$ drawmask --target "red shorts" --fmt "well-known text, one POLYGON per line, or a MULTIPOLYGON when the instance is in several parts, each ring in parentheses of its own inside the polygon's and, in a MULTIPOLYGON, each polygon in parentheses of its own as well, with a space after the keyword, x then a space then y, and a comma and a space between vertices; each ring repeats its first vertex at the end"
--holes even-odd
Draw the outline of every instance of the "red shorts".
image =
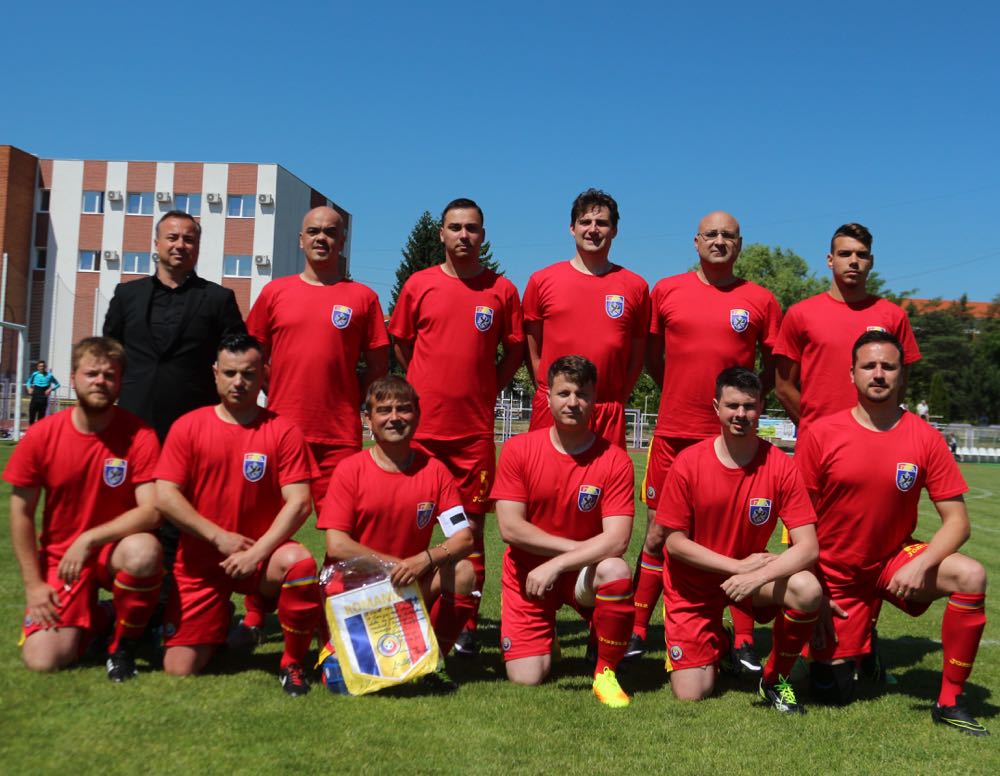
POLYGON ((455 479, 465 512, 470 515, 481 516, 492 509, 492 503, 489 497, 494 482, 496 467, 496 453, 495 444, 492 438, 474 437, 467 437, 456 439, 442 440, 436 439, 425 439, 415 440, 414 445, 443 463, 455 479))
POLYGON ((308 447, 318 467, 320 473, 318 477, 311 482, 311 492, 315 509, 318 514, 326 494, 331 476, 337 464, 344 459, 357 452, 359 448, 343 445, 333 445, 317 442, 308 442, 308 447))
POLYGON ((899 552, 882 563, 866 570, 851 570, 832 568, 820 561, 818 577, 826 592, 848 615, 847 619, 833 618, 836 642, 812 653, 813 658, 820 661, 856 657, 870 652, 872 616, 876 600, 880 598, 913 617, 924 614, 932 602, 903 600, 888 590, 888 586, 894 574, 903 566, 926 549, 927 543, 908 540, 899 552))
MULTIPOLYGON (((99 589, 111 590, 114 581, 110 566, 111 556, 118 543, 110 543, 102 546, 98 554, 85 564, 78 579, 70 586, 57 576, 60 559, 43 556, 40 560, 44 569, 46 582, 56 591, 61 604, 58 610, 60 620, 59 627, 74 627, 86 630, 90 628, 97 604, 99 589)), ((34 622, 26 612, 22 628, 24 638, 44 629, 42 625, 34 622)))
POLYGON ((662 488, 666 475, 680 451, 702 440, 698 439, 671 437, 654 436, 648 449, 646 470, 641 489, 641 498, 650 510, 657 510, 659 492, 662 488))
MULTIPOLYGON (((613 444, 627 450, 626 433, 626 425, 623 405, 619 402, 595 402, 590 423, 590 429, 613 444)), ((529 424, 530 431, 551 427, 554 423, 548 403, 548 397, 547 393, 537 389, 532 400, 532 412, 529 424)))
POLYGON ((771 622, 780 610, 780 606, 772 605, 760 607, 754 606, 751 598, 744 599, 738 603, 734 602, 719 589, 708 591, 704 596, 686 597, 665 586, 664 593, 664 625, 667 654, 666 666, 668 671, 702 667, 717 664, 730 644, 723 628, 723 611, 727 606, 739 609, 759 623, 771 622))
POLYGON ((501 585, 501 623, 500 628, 502 655, 505 661, 545 655, 551 652, 555 630, 556 612, 564 605, 572 607, 589 621, 593 609, 581 605, 576 599, 576 584, 579 572, 573 571, 560 575, 549 592, 541 599, 527 597, 524 591, 525 578, 534 566, 524 567, 513 560, 509 552, 504 555, 501 585))

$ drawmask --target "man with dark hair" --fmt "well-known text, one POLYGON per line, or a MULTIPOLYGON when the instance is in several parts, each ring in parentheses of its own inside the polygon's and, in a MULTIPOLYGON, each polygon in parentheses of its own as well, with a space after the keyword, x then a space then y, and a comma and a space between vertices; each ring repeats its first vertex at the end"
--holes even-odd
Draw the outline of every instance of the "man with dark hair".
POLYGON ((533 401, 530 430, 549 428, 553 421, 548 406, 547 371, 555 359, 567 353, 578 353, 594 362, 600 376, 592 418, 594 431, 612 443, 624 448, 626 444, 624 407, 642 368, 649 318, 649 292, 646 280, 609 260, 609 253, 618 228, 619 215, 616 201, 602 190, 588 189, 576 198, 571 209, 570 232, 575 241, 576 253, 571 259, 548 266, 530 276, 524 295, 525 336, 528 350, 528 364, 537 386, 533 401))
POLYGON ((24 387, 30 392, 29 413, 29 426, 46 416, 50 396, 52 392, 60 387, 60 383, 51 372, 46 370, 46 362, 40 360, 26 382, 24 387))
POLYGON ((275 599, 284 639, 279 676, 284 692, 293 697, 309 692, 304 663, 321 612, 316 563, 305 547, 290 540, 311 512, 310 483, 316 472, 302 433, 289 421, 256 404, 266 373, 261 346, 252 336, 241 334, 225 337, 219 345, 214 371, 220 404, 195 410, 175 422, 156 468, 158 506, 163 515, 183 530, 175 570, 177 585, 170 598, 165 617, 165 672, 182 676, 201 672, 228 635, 232 593, 257 593, 266 599, 275 599))
POLYGON ((814 420, 852 407, 855 403, 855 391, 844 375, 850 368, 849 354, 852 343, 864 331, 881 330, 891 332, 903 343, 907 352, 906 366, 916 362, 921 356, 906 313, 892 302, 870 294, 867 289, 867 280, 874 264, 871 232, 861 224, 849 223, 839 227, 833 235, 827 263, 832 273, 832 282, 829 290, 791 306, 785 316, 774 350, 776 361, 776 394, 801 434, 814 420))
POLYGON ((980 563, 958 552, 971 533, 963 495, 968 489, 941 433, 899 407, 899 392, 906 354, 904 345, 891 333, 872 329, 859 337, 853 345, 850 375, 856 388, 857 405, 814 422, 799 438, 795 458, 818 514, 819 559, 817 569, 834 617, 822 616, 811 670, 813 694, 821 701, 844 704, 854 700, 855 663, 870 650, 872 611, 878 601, 887 601, 913 617, 924 613, 934 600, 947 596, 941 635, 944 666, 940 692, 931 712, 934 721, 975 736, 989 734, 968 712, 959 697, 971 672, 985 624, 986 573, 980 563), (915 539, 920 492, 925 487, 942 524, 927 543, 915 539))
POLYGON ((787 679, 797 657, 811 635, 822 596, 817 580, 808 570, 817 559, 816 517, 801 479, 789 456, 757 436, 757 423, 762 407, 762 384, 755 373, 742 367, 728 367, 717 376, 714 406, 722 433, 680 451, 659 489, 662 497, 655 519, 664 532, 668 558, 664 563, 664 617, 671 687, 678 699, 699 700, 712 693, 720 660, 730 648, 720 623, 724 607, 738 608, 761 623, 775 618, 773 651, 760 677, 760 695, 780 712, 797 713, 804 711, 787 679), (778 518, 789 528, 793 546, 778 556, 765 550, 778 518))
MULTIPOLYGON (((520 301, 514 284, 481 264, 480 250, 486 237, 482 211, 474 201, 462 198, 448 203, 442 215, 440 238, 445 250, 445 263, 412 274, 401 291, 388 328, 394 339, 394 354, 421 398, 424 413, 414 443, 445 464, 458 483, 463 503, 477 543, 470 558, 477 575, 476 598, 478 607, 486 570, 483 539, 483 520, 490 507, 489 495, 495 473, 494 408, 498 392, 511 381, 523 357, 523 338, 520 301), (502 357, 497 358, 498 348, 502 348, 502 357)), ((472 657, 478 654, 473 615, 455 648, 460 655, 472 657)))
POLYGON ((44 419, 15 448, 3 476, 13 487, 10 506, 11 540, 24 582, 27 606, 23 629, 23 660, 29 669, 53 672, 76 661, 89 640, 112 632, 106 670, 111 681, 121 682, 135 677, 135 640, 141 635, 155 606, 162 577, 162 554, 153 532, 160 518, 155 507, 153 469, 160 449, 153 431, 137 417, 115 405, 121 387, 125 361, 123 347, 114 340, 90 336, 73 346, 71 382, 77 397, 76 406, 44 419), (97 605, 98 587, 113 590, 114 625, 106 621, 106 611, 97 605), (35 511, 44 488, 45 502, 40 543, 35 536, 35 511))
POLYGON ((501 642, 508 678, 518 684, 539 685, 551 671, 556 612, 565 604, 577 610, 591 625, 591 644, 597 648, 592 690, 602 703, 615 709, 628 706, 631 700, 619 685, 615 672, 623 655, 631 629, 634 610, 629 569, 622 556, 628 548, 634 511, 632 463, 625 451, 590 430, 599 373, 593 363, 581 356, 564 356, 554 360, 547 371, 552 426, 513 437, 503 446, 493 493, 501 536, 509 545, 504 557, 501 600, 501 642))
MULTIPOLYGON (((422 418, 414 388, 401 378, 390 374, 371 383, 365 402, 366 414, 376 445, 349 457, 335 470, 316 527, 326 531, 326 553, 329 561, 369 555, 395 563, 391 578, 395 586, 417 583, 421 587, 442 656, 447 655, 478 603, 472 595, 476 583, 475 572, 467 558, 475 543, 455 481, 443 464, 410 444, 422 418), (445 541, 430 547, 435 521, 441 528, 445 541)), ((450 682, 439 674, 439 684, 449 689, 450 682)))
MULTIPOLYGON (((636 622, 627 657, 637 657, 645 651, 649 620, 663 587, 663 528, 657 524, 656 514, 661 498, 658 490, 680 450, 719 434, 719 421, 710 401, 716 376, 728 366, 753 368, 758 351, 761 355, 763 398, 774 384, 771 350, 777 339, 781 317, 780 307, 772 292, 733 273, 742 245, 739 222, 731 215, 717 210, 702 217, 693 241, 700 260, 697 270, 661 279, 652 290, 652 312, 647 357, 647 372, 663 390, 656 425, 649 450, 641 497, 648 507, 647 529, 642 552, 636 564, 636 622)), ((753 619, 738 608, 731 607, 734 631, 727 664, 740 673, 760 674, 761 665, 753 647, 753 619)))

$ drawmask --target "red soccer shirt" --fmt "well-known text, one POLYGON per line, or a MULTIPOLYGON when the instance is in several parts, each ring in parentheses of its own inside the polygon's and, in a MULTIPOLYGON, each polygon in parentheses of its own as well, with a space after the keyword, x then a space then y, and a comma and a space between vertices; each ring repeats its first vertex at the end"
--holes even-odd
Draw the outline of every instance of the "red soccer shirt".
MULTIPOLYGON (((253 423, 247 426, 225 422, 217 414, 214 406, 197 409, 181 417, 171 428, 155 471, 155 477, 179 485, 184 495, 198 513, 226 530, 256 539, 266 532, 285 503, 280 488, 291 483, 308 483, 317 473, 302 434, 290 421, 263 408, 253 423)), ((188 576, 208 577, 219 573, 218 565, 224 558, 211 544, 188 533, 181 533, 178 561, 188 576)))
POLYGON ((639 275, 616 265, 602 276, 588 275, 575 269, 569 261, 563 261, 536 272, 529 279, 524 295, 524 321, 542 321, 542 345, 540 363, 536 378, 539 393, 548 393, 547 372, 552 362, 565 355, 583 355, 596 365, 598 377, 596 402, 623 402, 627 400, 625 378, 633 339, 646 338, 650 308, 648 285, 639 275))
POLYGON ((757 284, 742 280, 722 289, 702 282, 695 271, 662 279, 653 289, 650 333, 665 337, 665 372, 655 435, 695 439, 718 435, 719 423, 712 404, 718 374, 728 367, 737 366, 754 369, 757 344, 771 348, 777 340, 781 319, 781 310, 773 294, 757 284))
POLYGON ((417 433, 417 439, 450 439, 493 436, 495 402, 500 387, 496 383, 496 352, 499 344, 508 347, 523 340, 520 300, 516 288, 510 281, 487 268, 472 279, 459 279, 446 274, 440 264, 413 274, 405 283, 392 315, 389 330, 395 338, 413 343, 413 355, 407 370, 407 378, 417 391, 420 400, 421 418, 417 433))
MULTIPOLYGON (((704 440, 680 452, 665 479, 656 513, 656 524, 685 531, 692 541, 727 557, 740 559, 765 550, 778 518, 790 529, 817 522, 816 516, 801 477, 789 456, 762 439, 757 454, 749 465, 734 470, 724 466, 714 450, 714 438, 704 440)), ((665 566, 665 584, 689 600, 700 590, 716 590, 727 576, 698 569, 671 558, 665 566)))
POLYGON ((61 411, 35 424, 15 448, 4 472, 4 479, 15 487, 44 487, 45 497, 40 543, 43 552, 49 559, 61 559, 70 545, 83 531, 110 521, 136 506, 134 487, 153 480, 159 445, 154 431, 136 416, 118 407, 111 424, 97 435, 79 432, 72 423, 72 409, 61 411))
POLYGON ((800 364, 801 402, 799 432, 805 430, 810 423, 822 417, 853 407, 857 402, 857 393, 850 376, 851 350, 857 338, 869 330, 880 329, 894 334, 902 344, 905 356, 904 363, 911 364, 919 360, 921 356, 906 313, 898 306, 884 299, 873 296, 861 303, 850 304, 836 300, 825 291, 791 306, 785 316, 774 352, 800 364))
MULTIPOLYGON (((575 540, 584 540, 602 533, 604 517, 634 514, 634 479, 632 463, 626 452, 598 436, 588 451, 572 456, 557 451, 552 443, 549 428, 514 436, 503 445, 491 499, 525 503, 526 520, 549 534, 575 540)), ((529 568, 543 562, 545 558, 509 546, 508 551, 515 560, 529 568)))
POLYGON ((365 285, 346 279, 329 286, 308 284, 297 275, 275 279, 264 286, 247 319, 248 332, 260 340, 270 355, 269 409, 293 421, 311 442, 361 448, 360 406, 362 399, 355 369, 363 352, 389 345, 383 314, 376 294, 365 285))
POLYGON ((888 432, 878 432, 862 427, 848 410, 817 421, 797 441, 795 459, 818 512, 817 532, 820 546, 820 563, 823 568, 866 571, 895 555, 916 528, 920 492, 925 486, 932 501, 954 498, 969 490, 940 432, 911 413, 904 413, 896 426, 888 432))
POLYGON ((430 545, 435 518, 447 538, 469 525, 453 478, 443 464, 417 450, 411 465, 405 472, 386 472, 374 461, 370 450, 364 450, 343 461, 334 472, 317 524, 318 529, 335 529, 345 532, 355 541, 377 552, 404 559, 427 549, 430 545))

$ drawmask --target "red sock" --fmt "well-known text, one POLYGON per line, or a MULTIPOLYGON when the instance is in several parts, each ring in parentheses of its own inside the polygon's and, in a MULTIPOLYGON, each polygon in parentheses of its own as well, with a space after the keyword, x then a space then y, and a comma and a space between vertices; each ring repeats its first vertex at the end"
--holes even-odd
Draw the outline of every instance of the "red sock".
POLYGON ((730 606, 730 613, 733 625, 734 633, 734 641, 732 648, 737 649, 746 644, 753 646, 754 626, 754 621, 752 616, 735 606, 730 606))
POLYGON ((243 624, 248 627, 264 628, 266 615, 271 612, 275 611, 277 604, 277 600, 267 598, 259 593, 254 593, 245 595, 245 606, 246 612, 243 619, 243 624))
MULTIPOLYGON (((473 552, 466 557, 472 565, 475 575, 475 590, 473 594, 474 604, 462 629, 476 631, 477 625, 479 608, 486 575, 485 549, 483 532, 473 530, 474 544, 473 552)), ((472 516, 481 521, 483 516, 472 516)))
POLYGON ((971 673, 986 620, 984 603, 986 594, 953 593, 948 600, 942 622, 942 647, 944 664, 942 675, 942 683, 938 701, 941 706, 952 706, 956 704, 958 695, 962 693, 965 682, 971 673))
POLYGON ((597 638, 597 661, 595 669, 595 676, 603 671, 605 667, 615 670, 626 650, 628 641, 633 630, 635 614, 635 607, 631 581, 627 579, 621 579, 603 584, 596 588, 596 602, 593 614, 593 628, 597 638))
POLYGON ((439 647, 440 653, 443 657, 449 653, 459 635, 469 620, 470 616, 474 617, 478 604, 479 599, 474 595, 442 592, 434 603, 431 609, 430 619, 439 647))
POLYGON ((633 579, 634 591, 634 603, 635 615, 633 627, 633 632, 645 641, 648 633, 648 624, 654 607, 662 592, 663 586, 663 560, 662 555, 653 555, 643 551, 637 563, 635 574, 633 579))
POLYGON ((317 581, 317 570, 315 560, 310 557, 293 564, 286 573, 278 599, 278 615, 284 636, 284 651, 279 665, 283 668, 293 663, 304 664, 321 612, 320 592, 317 581))
POLYGON ((818 617, 818 612, 805 612, 790 608, 784 608, 773 625, 773 644, 772 651, 763 670, 763 681, 768 684, 775 684, 782 677, 787 678, 804 645, 808 642, 818 617))
POLYGON ((163 577, 163 570, 147 577, 136 577, 122 570, 115 575, 112 594, 116 620, 112 640, 108 647, 109 654, 118 648, 121 639, 138 639, 142 634, 156 606, 163 577))

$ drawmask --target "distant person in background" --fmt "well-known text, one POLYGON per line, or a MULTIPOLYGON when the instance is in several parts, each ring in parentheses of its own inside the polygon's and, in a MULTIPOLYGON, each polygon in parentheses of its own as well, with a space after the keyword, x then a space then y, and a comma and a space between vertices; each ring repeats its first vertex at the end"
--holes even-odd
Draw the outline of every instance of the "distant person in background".
POLYGON ((950 434, 948 438, 949 449, 953 455, 957 457, 958 441, 954 434, 950 434))
POLYGON ((29 413, 29 426, 44 417, 47 413, 49 398, 53 391, 60 387, 59 381, 47 370, 45 361, 38 361, 34 370, 24 385, 30 394, 29 413))
POLYGON ((921 399, 916 408, 916 412, 919 417, 925 421, 929 421, 929 407, 925 400, 921 399))

